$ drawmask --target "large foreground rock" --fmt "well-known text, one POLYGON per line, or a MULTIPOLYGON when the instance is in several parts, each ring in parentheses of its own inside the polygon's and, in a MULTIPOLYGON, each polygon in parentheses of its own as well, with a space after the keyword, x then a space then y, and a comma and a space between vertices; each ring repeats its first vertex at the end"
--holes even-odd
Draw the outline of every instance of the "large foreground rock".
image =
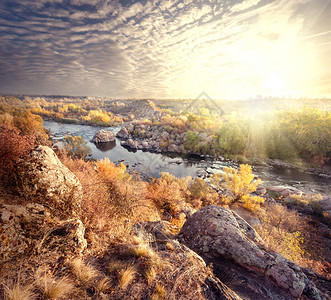
POLYGON ((0 257, 2 261, 15 259, 22 255, 28 254, 31 255, 44 255, 60 256, 66 254, 79 253, 86 248, 87 243, 84 237, 85 232, 85 228, 82 222, 77 218, 61 221, 55 219, 50 210, 42 205, 35 203, 29 203, 25 205, 14 205, 4 204, 0 205, 0 236, 1 240, 0 251, 0 257))
MULTIPOLYGON (((159 221, 155 222, 144 222, 136 224, 134 227, 135 234, 143 238, 145 242, 152 246, 152 247, 157 253, 161 260, 168 261, 171 265, 171 271, 174 284, 174 291, 176 286, 180 286, 180 282, 182 282, 189 286, 193 284, 194 288, 185 295, 180 295, 182 299, 202 299, 235 300, 240 300, 241 298, 217 278, 207 267, 203 259, 197 254, 189 248, 175 240, 175 236, 173 233, 175 229, 171 223, 166 221, 159 221)), ((178 299, 174 294, 168 299, 178 299)))
POLYGON ((255 299, 294 299, 304 296, 310 299, 325 299, 319 290, 309 280, 302 271, 299 266, 277 253, 268 252, 264 249, 262 240, 252 227, 236 214, 225 208, 214 205, 213 206, 205 207, 195 213, 186 221, 179 234, 180 241, 198 253, 208 261, 220 266, 219 273, 223 270, 230 269, 235 271, 230 275, 241 277, 242 284, 238 285, 235 282, 231 287, 231 280, 229 286, 231 288, 241 296, 257 297, 255 299), (239 288, 246 282, 244 290, 239 288))
POLYGON ((63 165, 56 155, 53 150, 46 146, 40 146, 34 150, 23 160, 18 163, 16 168, 17 190, 22 197, 31 201, 29 202, 36 202, 46 206, 57 214, 66 215, 76 215, 80 208, 80 204, 82 199, 82 186, 77 178, 68 168, 63 165))
POLYGON ((105 130, 99 130, 94 136, 92 140, 93 143, 103 143, 114 142, 116 139, 115 133, 111 131, 105 130))

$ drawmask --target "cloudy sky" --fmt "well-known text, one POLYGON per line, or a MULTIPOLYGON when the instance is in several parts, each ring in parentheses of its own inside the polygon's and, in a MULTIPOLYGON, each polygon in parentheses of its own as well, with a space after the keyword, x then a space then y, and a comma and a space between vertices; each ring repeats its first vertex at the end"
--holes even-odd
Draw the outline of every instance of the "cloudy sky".
POLYGON ((211 98, 245 98, 257 95, 285 95, 321 97, 331 95, 331 0, 146 0, 142 1, 120 0, 0 0, 0 93, 19 93, 104 96, 124 98, 194 98, 204 90, 211 98))

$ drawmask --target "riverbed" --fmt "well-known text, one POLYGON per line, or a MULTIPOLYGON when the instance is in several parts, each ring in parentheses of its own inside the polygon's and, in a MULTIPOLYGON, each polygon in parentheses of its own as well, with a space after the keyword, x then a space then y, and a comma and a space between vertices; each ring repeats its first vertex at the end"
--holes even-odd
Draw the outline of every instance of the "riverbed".
MULTIPOLYGON (((129 171, 135 171, 139 173, 144 177, 159 177, 161 172, 167 172, 172 174, 177 177, 184 177, 188 176, 197 177, 202 177, 217 172, 221 172, 225 166, 238 167, 237 163, 230 161, 220 161, 209 158, 203 158, 195 156, 184 156, 176 154, 152 153, 139 150, 133 151, 120 145, 119 139, 112 143, 108 143, 100 147, 90 142, 96 132, 102 129, 110 130, 117 134, 121 127, 111 127, 103 128, 86 125, 68 124, 64 124, 51 121, 45 121, 43 126, 51 132, 53 140, 61 141, 66 135, 82 136, 92 151, 92 158, 97 159, 101 159, 108 158, 115 163, 123 162, 127 166, 129 171)), ((280 185, 295 188, 303 191, 307 193, 320 193, 326 195, 331 195, 330 179, 315 175, 302 172, 294 168, 284 168, 280 169, 269 166, 253 166, 254 173, 257 177, 261 178, 265 185, 280 185)))

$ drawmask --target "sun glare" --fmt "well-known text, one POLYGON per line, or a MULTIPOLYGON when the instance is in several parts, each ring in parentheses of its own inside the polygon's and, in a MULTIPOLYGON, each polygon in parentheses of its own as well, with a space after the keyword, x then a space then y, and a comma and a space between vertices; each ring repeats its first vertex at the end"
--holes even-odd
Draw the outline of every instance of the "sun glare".
POLYGON ((277 74, 269 74, 271 75, 267 75, 264 80, 262 85, 265 90, 274 95, 282 95, 286 94, 286 83, 284 79, 284 78, 277 74))

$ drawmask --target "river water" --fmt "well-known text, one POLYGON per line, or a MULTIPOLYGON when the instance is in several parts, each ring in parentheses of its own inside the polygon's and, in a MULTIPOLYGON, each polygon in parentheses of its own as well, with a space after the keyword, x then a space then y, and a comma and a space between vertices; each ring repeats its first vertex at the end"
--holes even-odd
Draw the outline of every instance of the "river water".
MULTIPOLYGON (((224 166, 238 167, 235 162, 227 161, 219 161, 209 158, 203 158, 192 156, 181 156, 173 154, 168 154, 152 153, 139 150, 133 151, 120 145, 120 140, 118 139, 113 143, 107 144, 101 148, 90 142, 96 132, 102 129, 110 130, 117 134, 121 127, 111 127, 103 128, 85 125, 69 124, 64 124, 51 121, 45 121, 43 126, 51 132, 53 140, 57 140, 61 141, 66 135, 72 135, 81 136, 85 139, 92 150, 92 158, 99 159, 108 158, 115 163, 122 162, 127 165, 129 171, 136 171, 144 176, 153 177, 159 177, 161 172, 167 172, 179 177, 191 176, 194 177, 221 171, 224 166)), ((276 169, 272 167, 264 167, 258 166, 253 168, 254 174, 261 179, 266 186, 271 185, 281 185, 295 188, 303 191, 307 193, 320 193, 327 195, 331 195, 330 179, 315 175, 302 172, 296 169, 276 169)))

